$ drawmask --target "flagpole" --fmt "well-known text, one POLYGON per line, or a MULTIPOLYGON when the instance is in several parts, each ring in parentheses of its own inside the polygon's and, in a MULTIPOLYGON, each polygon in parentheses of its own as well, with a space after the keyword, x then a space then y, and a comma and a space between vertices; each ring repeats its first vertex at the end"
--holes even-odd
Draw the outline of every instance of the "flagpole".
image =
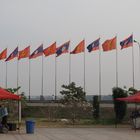
POLYGON ((5 82, 5 86, 7 90, 7 60, 6 62, 6 68, 5 66, 6 70, 6 74, 5 77, 6 75, 5 79, 6 77, 5 82))
POLYGON ((85 39, 84 41, 84 93, 85 91, 85 39))
POLYGON ((71 50, 71 46, 69 46, 69 85, 71 82, 71 53, 70 55, 71 50))
MULTIPOLYGON (((134 75, 135 77, 134 70, 134 48, 132 44, 132 70, 133 80, 133 89, 135 87, 135 83, 134 82, 135 82, 134 75)), ((133 35, 133 34, 132 33, 132 35, 133 35)), ((132 39, 132 41, 133 41, 133 40, 132 39)))
POLYGON ((43 67, 44 60, 43 62, 44 58, 43 60, 43 53, 42 55, 42 86, 41 91, 42 99, 44 99, 43 96, 43 75, 44 69, 43 71, 44 65, 43 67))
MULTIPOLYGON (((17 87, 18 89, 19 83, 18 84, 19 81, 19 60, 17 58, 17 87)), ((17 89, 17 94, 18 94, 18 90, 17 89)))
MULTIPOLYGON (((21 101, 18 101, 18 129, 20 129, 21 117, 21 101)), ((17 87, 18 89, 19 83, 19 64, 18 55, 17 57, 17 87)), ((19 93, 19 91, 17 89, 17 96, 19 93)))
POLYGON ((118 87, 118 53, 117 40, 117 34, 116 36, 116 87, 118 87))
POLYGON ((136 42, 139 48, 139 71, 140 69, 140 43, 136 40, 134 40, 135 44, 136 42))
POLYGON ((99 44, 99 99, 101 102, 101 48, 99 44))
POLYGON ((55 102, 57 99, 57 59, 55 54, 55 102))
POLYGON ((31 99, 30 89, 31 79, 31 66, 30 57, 29 60, 29 102, 31 99))

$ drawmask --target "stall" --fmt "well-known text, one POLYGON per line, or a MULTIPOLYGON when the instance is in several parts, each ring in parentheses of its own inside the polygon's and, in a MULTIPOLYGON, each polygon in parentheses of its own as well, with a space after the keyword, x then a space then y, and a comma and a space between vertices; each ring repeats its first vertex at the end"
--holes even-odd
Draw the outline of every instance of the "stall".
POLYGON ((9 92, 6 90, 2 88, 0 88, 0 100, 17 100, 18 102, 18 127, 20 130, 21 118, 21 99, 20 101, 21 97, 18 95, 16 95, 10 92, 9 92))
POLYGON ((136 115, 137 109, 137 103, 140 103, 140 92, 139 90, 136 94, 126 97, 122 98, 118 98, 115 100, 122 101, 123 101, 135 103, 135 107, 134 114, 135 112, 133 119, 132 119, 135 130, 135 132, 137 128, 140 128, 140 117, 138 113, 136 115))

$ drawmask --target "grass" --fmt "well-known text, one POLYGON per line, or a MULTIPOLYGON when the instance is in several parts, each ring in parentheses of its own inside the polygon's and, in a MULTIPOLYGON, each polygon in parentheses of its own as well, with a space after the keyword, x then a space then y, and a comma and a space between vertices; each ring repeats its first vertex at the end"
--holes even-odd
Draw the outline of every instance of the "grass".
POLYGON ((74 124, 73 124, 71 120, 69 120, 65 122, 66 121, 61 121, 61 119, 47 120, 49 119, 43 118, 27 118, 23 120, 22 121, 22 126, 26 125, 25 124, 25 121, 28 120, 34 120, 37 127, 88 127, 104 125, 104 126, 107 125, 112 125, 116 124, 114 122, 114 120, 110 119, 103 120, 102 118, 102 120, 88 119, 82 119, 76 120, 74 124))

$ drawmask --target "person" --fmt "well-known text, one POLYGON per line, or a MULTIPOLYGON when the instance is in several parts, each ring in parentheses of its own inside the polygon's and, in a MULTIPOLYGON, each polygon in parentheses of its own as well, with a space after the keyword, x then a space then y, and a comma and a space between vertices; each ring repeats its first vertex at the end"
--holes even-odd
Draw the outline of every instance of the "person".
POLYGON ((1 122, 2 126, 6 127, 8 130, 7 120, 8 116, 8 112, 6 107, 3 106, 5 105, 0 105, 0 118, 2 119, 1 122))
POLYGON ((130 118, 133 118, 131 119, 135 118, 140 117, 140 111, 139 110, 135 110, 131 112, 130 118))

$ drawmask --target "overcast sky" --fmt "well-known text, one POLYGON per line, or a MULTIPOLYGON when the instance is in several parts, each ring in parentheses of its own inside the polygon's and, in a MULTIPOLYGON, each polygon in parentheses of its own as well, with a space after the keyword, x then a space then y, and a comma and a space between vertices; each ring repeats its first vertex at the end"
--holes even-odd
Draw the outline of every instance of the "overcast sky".
MULTIPOLYGON (((139 0, 0 0, 0 41, 1 51, 7 46, 9 55, 15 48, 18 45, 21 50, 31 44, 31 53, 42 43, 44 44, 44 49, 57 40, 57 46, 69 40, 71 41, 71 50, 84 38, 86 42, 86 46, 99 37, 101 37, 101 44, 107 39, 111 38, 117 35, 118 45, 118 58, 119 86, 122 87, 125 85, 128 87, 132 86, 132 57, 131 53, 132 49, 131 47, 123 50, 120 50, 119 42, 133 33, 136 40, 140 41, 140 21, 139 16, 140 10, 139 6, 140 4, 139 0)), ((106 95, 111 94, 112 87, 116 85, 115 72, 116 61, 115 50, 110 52, 101 52, 102 76, 102 94, 106 95)), ((98 59, 98 51, 90 53, 86 52, 86 90, 87 94, 92 95, 99 93, 99 80, 98 76, 99 72, 98 59)), ((44 58, 44 95, 54 95, 54 56, 44 58)), ((65 54, 57 58, 57 89, 58 95, 62 84, 68 84, 69 67, 69 54, 65 54)), ((31 95, 40 95, 41 89, 41 57, 31 60, 31 95)), ((72 60, 71 79, 78 85, 83 86, 83 54, 72 55, 72 60)), ((25 92, 28 96, 28 59, 20 60, 19 65, 19 84, 22 88, 21 91, 25 92)), ((16 59, 8 62, 8 87, 16 87, 16 70, 17 62, 16 59)), ((139 48, 135 43, 134 47, 135 63, 135 87, 140 88, 140 78, 139 48)), ((5 84, 5 62, 0 63, 1 68, 0 75, 0 83, 4 88, 5 84)))

